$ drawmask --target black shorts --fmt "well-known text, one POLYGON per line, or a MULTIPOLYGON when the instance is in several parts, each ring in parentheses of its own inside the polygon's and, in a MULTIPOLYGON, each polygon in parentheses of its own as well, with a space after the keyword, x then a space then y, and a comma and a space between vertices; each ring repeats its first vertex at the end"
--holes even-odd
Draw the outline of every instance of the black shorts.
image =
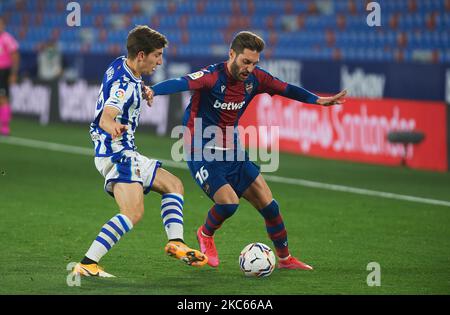
POLYGON ((0 97, 3 96, 9 97, 9 79, 11 71, 9 68, 7 69, 0 69, 0 97))

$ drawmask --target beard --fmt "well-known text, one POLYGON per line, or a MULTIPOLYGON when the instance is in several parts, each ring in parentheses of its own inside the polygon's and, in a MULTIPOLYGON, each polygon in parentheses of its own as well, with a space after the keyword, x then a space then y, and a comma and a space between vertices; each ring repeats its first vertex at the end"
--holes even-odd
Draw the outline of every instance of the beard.
POLYGON ((231 70, 231 74, 234 79, 240 81, 244 81, 248 78, 243 78, 242 79, 241 74, 249 74, 249 72, 245 71, 240 72, 239 67, 236 62, 237 61, 233 61, 230 66, 231 70))

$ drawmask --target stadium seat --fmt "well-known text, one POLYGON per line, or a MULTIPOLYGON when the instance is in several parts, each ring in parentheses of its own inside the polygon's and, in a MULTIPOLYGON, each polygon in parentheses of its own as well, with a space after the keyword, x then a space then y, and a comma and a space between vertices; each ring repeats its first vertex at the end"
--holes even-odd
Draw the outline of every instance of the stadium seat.
MULTIPOLYGON (((367 27, 366 1, 346 0, 331 0, 312 4, 307 1, 281 0, 233 1, 224 0, 206 1, 190 1, 186 0, 145 2, 130 0, 114 0, 108 1, 78 0, 83 9, 82 26, 91 30, 94 38, 104 44, 118 45, 125 37, 131 25, 147 24, 167 35, 171 43, 177 46, 177 52, 185 56, 196 56, 201 45, 207 46, 200 54, 205 55, 204 51, 210 51, 210 47, 224 44, 237 30, 248 29, 255 31, 263 36, 273 49, 273 55, 282 58, 295 58, 296 54, 304 58, 332 58, 333 46, 342 49, 342 55, 346 60, 359 59, 363 51, 367 51, 366 58, 375 61, 392 58, 392 51, 398 47, 400 34, 406 34, 407 51, 417 49, 435 49, 442 51, 449 49, 450 12, 446 11, 445 0, 378 0, 383 11, 382 21, 383 29, 376 29, 367 27), (124 23, 116 23, 114 19, 124 19, 124 23), (385 55, 380 52, 387 48, 385 55)), ((0 1, 0 9, 8 18, 8 26, 13 34, 21 39, 21 49, 27 52, 36 51, 36 43, 47 40, 52 34, 53 29, 61 29, 59 37, 64 44, 79 40, 81 35, 81 30, 65 28, 66 23, 65 4, 57 0, 25 1, 21 4, 14 1, 0 1)), ((95 44, 82 47, 96 53, 105 50, 95 44)), ((79 46, 70 44, 67 50, 75 51, 79 46)), ((441 59, 444 63, 448 54, 441 53, 441 59)))

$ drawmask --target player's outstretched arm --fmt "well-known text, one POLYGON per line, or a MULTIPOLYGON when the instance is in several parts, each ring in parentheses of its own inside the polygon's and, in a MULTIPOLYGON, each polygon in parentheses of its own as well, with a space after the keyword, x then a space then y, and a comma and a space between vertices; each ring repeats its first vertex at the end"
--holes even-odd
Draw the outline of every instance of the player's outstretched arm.
POLYGON ((158 95, 166 95, 190 90, 188 82, 185 78, 177 78, 175 79, 169 79, 152 86, 151 89, 152 89, 155 96, 158 95))
POLYGON ((344 90, 335 95, 330 97, 319 97, 316 102, 317 104, 325 106, 338 105, 339 105, 345 102, 344 96, 345 97, 348 91, 344 90))
POLYGON ((127 125, 123 125, 115 121, 115 117, 119 114, 120 110, 112 106, 105 106, 104 110, 103 110, 99 125, 103 130, 110 134, 113 139, 114 139, 121 136, 122 134, 128 130, 128 126, 127 125))
POLYGON ((301 87, 289 84, 288 83, 284 91, 281 95, 296 100, 306 103, 312 104, 316 104, 324 106, 339 105, 345 102, 344 98, 347 92, 348 91, 344 90, 337 94, 333 96, 329 97, 321 97, 301 87))

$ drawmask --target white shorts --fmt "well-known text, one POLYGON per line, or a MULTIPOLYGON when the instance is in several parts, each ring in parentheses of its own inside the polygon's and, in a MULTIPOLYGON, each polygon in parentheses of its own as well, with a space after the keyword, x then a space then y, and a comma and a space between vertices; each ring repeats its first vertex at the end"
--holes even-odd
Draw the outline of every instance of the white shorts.
POLYGON ((157 160, 148 158, 134 151, 126 150, 109 157, 95 157, 95 166, 105 179, 104 190, 112 196, 113 196, 113 185, 118 182, 129 183, 138 182, 142 184, 144 190, 144 194, 147 194, 151 189, 156 173, 157 168, 161 166, 161 162, 157 160))

